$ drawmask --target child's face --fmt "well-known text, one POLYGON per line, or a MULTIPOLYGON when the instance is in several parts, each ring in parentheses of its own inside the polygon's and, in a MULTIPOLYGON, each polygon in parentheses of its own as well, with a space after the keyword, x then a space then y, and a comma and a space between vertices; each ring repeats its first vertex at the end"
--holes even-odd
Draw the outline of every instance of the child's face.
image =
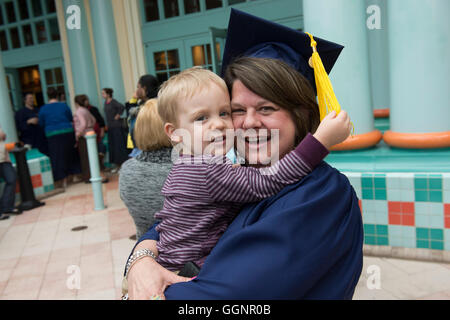
POLYGON ((233 123, 231 117, 231 113, 230 98, 228 92, 224 90, 217 85, 213 83, 208 87, 204 88, 191 98, 180 101, 178 107, 178 112, 177 116, 178 120, 177 130, 174 134, 181 137, 184 147, 184 152, 189 151, 193 155, 225 155, 229 149, 233 146, 234 141, 233 132, 233 123), (226 135, 228 130, 228 140, 226 135), (182 133, 180 136, 177 131, 182 133))

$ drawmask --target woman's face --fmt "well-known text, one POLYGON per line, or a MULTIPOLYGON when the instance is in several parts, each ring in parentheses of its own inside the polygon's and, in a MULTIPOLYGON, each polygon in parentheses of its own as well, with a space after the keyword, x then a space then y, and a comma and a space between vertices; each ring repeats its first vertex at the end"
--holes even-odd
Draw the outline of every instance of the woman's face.
POLYGON ((248 163, 257 166, 268 165, 281 158, 292 150, 295 146, 295 126, 290 113, 286 110, 271 102, 266 100, 247 89, 241 81, 237 80, 233 83, 231 104, 233 125, 236 131, 241 128, 246 140, 237 143, 238 153, 244 155, 248 163))
POLYGON ((141 86, 141 85, 139 82, 137 85, 136 95, 138 99, 142 100, 146 100, 147 96, 146 95, 146 88, 141 86))

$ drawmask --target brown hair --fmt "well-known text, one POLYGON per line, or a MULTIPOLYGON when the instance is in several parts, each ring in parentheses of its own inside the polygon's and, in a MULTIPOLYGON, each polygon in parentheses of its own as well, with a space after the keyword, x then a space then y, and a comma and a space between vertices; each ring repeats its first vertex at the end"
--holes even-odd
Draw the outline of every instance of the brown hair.
POLYGON ((140 150, 147 151, 157 150, 166 147, 171 147, 170 138, 164 133, 164 124, 158 113, 157 99, 149 99, 139 111, 134 129, 134 138, 137 146, 140 150))
POLYGON ((110 88, 103 88, 103 90, 109 97, 113 98, 113 96, 114 90, 110 88))
POLYGON ((58 93, 56 89, 52 87, 51 87, 47 89, 47 95, 49 100, 53 99, 57 99, 58 97, 58 93))
POLYGON ((75 96, 74 101, 77 104, 82 107, 86 107, 84 105, 85 100, 86 102, 87 96, 84 94, 80 95, 75 96))
POLYGON ((308 132, 314 133, 320 122, 320 117, 319 110, 314 91, 307 79, 302 75, 287 64, 282 61, 274 59, 262 58, 243 57, 237 59, 227 67, 224 78, 231 96, 232 87, 235 80, 240 80, 244 86, 254 93, 286 110, 290 113, 296 128, 296 145, 306 136, 308 132))

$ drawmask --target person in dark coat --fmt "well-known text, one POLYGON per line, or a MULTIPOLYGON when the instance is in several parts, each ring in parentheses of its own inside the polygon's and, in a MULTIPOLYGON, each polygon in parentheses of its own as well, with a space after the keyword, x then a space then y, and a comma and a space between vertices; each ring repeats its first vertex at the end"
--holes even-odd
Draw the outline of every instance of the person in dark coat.
POLYGON ((25 144, 31 145, 33 149, 34 148, 38 149, 42 154, 48 155, 48 145, 44 130, 39 124, 39 120, 38 116, 39 112, 35 106, 34 97, 32 93, 29 92, 24 94, 24 107, 16 112, 15 117, 16 126, 19 134, 19 139, 25 144))
POLYGON ((110 162, 116 165, 114 172, 118 171, 122 163, 126 161, 128 158, 126 146, 126 133, 124 130, 124 121, 121 117, 125 109, 123 105, 113 98, 113 89, 107 88, 102 89, 102 97, 105 99, 104 110, 106 118, 106 122, 108 129, 108 139, 110 158, 110 162))

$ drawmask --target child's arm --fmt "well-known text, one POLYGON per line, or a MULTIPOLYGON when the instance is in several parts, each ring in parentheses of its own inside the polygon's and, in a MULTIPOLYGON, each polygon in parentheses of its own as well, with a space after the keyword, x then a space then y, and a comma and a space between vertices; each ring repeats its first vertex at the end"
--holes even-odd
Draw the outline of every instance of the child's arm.
POLYGON ((248 167, 233 167, 227 164, 223 165, 212 164, 208 165, 206 179, 207 188, 212 198, 219 201, 231 201, 243 203, 257 201, 271 196, 277 193, 283 188, 288 185, 297 182, 308 174, 325 158, 328 153, 328 148, 337 143, 344 141, 348 136, 350 132, 350 123, 347 115, 343 110, 342 115, 329 114, 322 122, 314 135, 308 134, 296 148, 279 161, 273 167, 259 169, 248 167))

